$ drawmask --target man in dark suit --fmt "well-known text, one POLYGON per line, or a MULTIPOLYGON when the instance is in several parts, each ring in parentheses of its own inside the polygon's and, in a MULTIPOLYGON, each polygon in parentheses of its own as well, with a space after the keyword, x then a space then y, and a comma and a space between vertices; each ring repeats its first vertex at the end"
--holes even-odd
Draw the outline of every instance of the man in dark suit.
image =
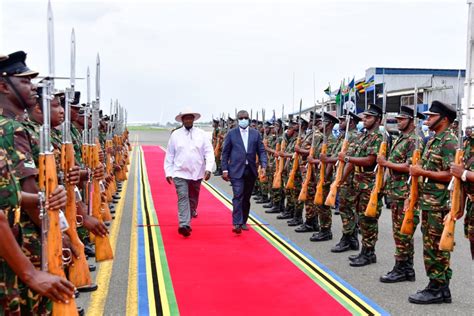
POLYGON ((267 157, 261 137, 258 131, 249 127, 249 115, 247 111, 242 110, 237 113, 238 125, 239 126, 229 131, 225 138, 222 153, 221 165, 223 171, 222 178, 226 181, 231 181, 233 192, 233 233, 240 234, 242 229, 248 230, 246 223, 248 219, 250 208, 250 199, 257 177, 257 167, 256 158, 258 154, 260 164, 265 171, 267 163, 267 157))

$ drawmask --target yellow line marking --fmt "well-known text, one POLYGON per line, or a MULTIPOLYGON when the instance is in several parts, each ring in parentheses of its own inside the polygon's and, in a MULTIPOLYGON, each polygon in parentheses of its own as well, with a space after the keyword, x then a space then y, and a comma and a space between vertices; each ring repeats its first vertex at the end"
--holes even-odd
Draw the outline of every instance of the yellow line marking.
MULTIPOLYGON (((282 247, 276 247, 286 255, 290 257, 295 261, 299 262, 300 264, 305 270, 316 278, 334 293, 338 297, 356 310, 360 310, 364 315, 365 313, 361 309, 350 300, 346 297, 342 295, 339 290, 325 280, 317 273, 309 269, 307 269, 308 263, 334 282, 342 288, 344 288, 347 292, 352 293, 352 291, 348 289, 341 283, 335 279, 315 264, 309 259, 307 264, 301 260, 293 254, 286 249, 282 247)), ((271 236, 264 230, 258 226, 254 226, 254 229, 259 231, 270 239, 274 239, 277 238, 285 244, 295 252, 300 253, 294 247, 286 242, 286 241, 276 234, 271 236)), ((366 308, 370 310, 376 315, 380 315, 380 313, 375 310, 358 296, 356 295, 351 296, 356 299, 359 303, 363 304, 366 308)), ((208 190, 212 194, 222 202, 230 209, 232 210, 232 204, 226 199, 217 194, 212 190, 208 190)), ((203 182, 204 186, 215 189, 215 190, 219 191, 215 186, 207 182, 203 182)), ((260 221, 258 221, 255 217, 251 217, 256 223, 263 225, 260 221)))
MULTIPOLYGON (((90 316, 103 315, 111 277, 113 268, 113 259, 105 262, 100 263, 99 269, 96 280, 98 288, 91 296, 91 302, 88 308, 87 315, 90 316)), ((114 254, 116 253, 116 247, 124 205, 125 196, 127 190, 128 180, 125 180, 122 187, 121 198, 116 208, 115 219, 113 222, 109 237, 112 249, 114 254)))
MULTIPOLYGON (((163 315, 170 315, 169 302, 168 296, 166 290, 166 285, 164 281, 164 277, 159 249, 160 245, 155 232, 153 232, 152 236, 153 244, 155 245, 154 249, 148 249, 147 247, 148 251, 153 251, 155 256, 155 264, 157 268, 160 295, 162 306, 163 315)), ((144 190, 147 198, 146 202, 150 213, 155 212, 155 210, 151 194, 150 184, 149 184, 147 171, 144 156, 143 154, 142 159, 142 167, 144 172, 145 184, 144 190)), ((154 214, 150 214, 150 224, 158 224, 157 218, 156 220, 154 220, 154 214)), ((154 310, 155 304, 149 304, 150 310, 154 310)), ((147 277, 150 283, 147 284, 153 285, 150 273, 150 278, 147 277)), ((152 230, 160 229, 157 227, 153 227, 152 230)))
POLYGON ((137 272, 138 268, 137 259, 138 254, 137 249, 137 219, 136 212, 137 208, 138 180, 138 150, 134 149, 133 160, 135 164, 134 169, 135 169, 134 190, 133 204, 132 213, 131 236, 130 247, 129 270, 128 282, 127 301, 127 308, 126 315, 130 316, 133 315, 137 315, 138 311, 138 295, 137 272))

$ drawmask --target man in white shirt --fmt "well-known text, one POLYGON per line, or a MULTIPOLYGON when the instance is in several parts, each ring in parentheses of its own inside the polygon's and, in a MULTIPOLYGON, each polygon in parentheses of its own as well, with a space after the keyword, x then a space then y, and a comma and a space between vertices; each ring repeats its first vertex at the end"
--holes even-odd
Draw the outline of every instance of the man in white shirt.
POLYGON ((204 131, 193 126, 193 122, 200 118, 200 114, 192 111, 188 109, 175 117, 176 121, 184 123, 182 127, 173 131, 168 143, 164 165, 166 180, 170 184, 174 181, 178 198, 178 214, 179 224, 178 233, 187 238, 191 232, 191 216, 196 217, 201 182, 203 178, 207 181, 211 175, 211 171, 215 162, 213 147, 210 138, 204 131))

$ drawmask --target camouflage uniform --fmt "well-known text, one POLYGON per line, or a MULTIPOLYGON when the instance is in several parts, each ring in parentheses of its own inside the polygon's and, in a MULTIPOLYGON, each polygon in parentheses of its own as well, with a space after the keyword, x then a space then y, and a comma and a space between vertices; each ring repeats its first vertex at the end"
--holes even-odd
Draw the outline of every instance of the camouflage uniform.
MULTIPOLYGON (((378 221, 381 211, 381 194, 378 195, 378 202, 376 212, 376 217, 366 217, 365 213, 370 197, 371 192, 374 185, 375 176, 374 167, 364 167, 354 166, 354 180, 355 194, 354 198, 355 202, 355 207, 359 220, 359 224, 362 235, 362 245, 368 249, 374 249, 378 235, 378 221)), ((361 134, 353 153, 352 157, 366 157, 370 155, 377 155, 383 138, 382 134, 377 127, 374 131, 361 134)))
MULTIPOLYGON (((23 125, 26 122, 24 117, 17 117, 5 110, 1 108, 0 123, 0 129, 3 134, 1 138, 0 147, 7 148, 12 165, 13 174, 20 181, 31 176, 37 176, 38 172, 35 162, 32 156, 32 149, 30 144, 34 143, 30 135, 25 129, 23 125)), ((38 270, 41 268, 41 248, 40 229, 33 223, 28 215, 22 210, 20 214, 20 227, 21 241, 20 243, 22 250, 38 270)), ((50 314, 52 305, 50 300, 32 291, 22 283, 19 283, 21 298, 21 308, 24 314, 45 315, 50 314)))
POLYGON ((78 165, 82 167, 83 162, 81 152, 82 154, 82 140, 81 133, 72 123, 71 125, 71 137, 74 149, 75 160, 78 165))
MULTIPOLYGON (((408 182, 409 174, 398 172, 392 169, 388 169, 389 176, 385 184, 384 192, 391 200, 390 206, 392 214, 392 230, 396 248, 395 251, 395 258, 397 262, 405 261, 413 259, 414 251, 413 234, 409 235, 405 235, 400 232, 404 217, 404 202, 409 198, 410 192, 410 188, 408 182)), ((387 160, 393 163, 400 164, 407 163, 412 164, 411 160, 416 146, 416 141, 418 140, 421 151, 424 144, 421 137, 417 135, 415 130, 408 134, 401 134, 394 143, 387 160)), ((419 214, 418 210, 414 210, 414 232, 419 222, 419 214)))
MULTIPOLYGON (((331 207, 324 205, 325 199, 329 193, 329 190, 331 183, 332 178, 325 175, 324 179, 323 188, 323 205, 315 205, 316 212, 319 218, 319 222, 321 230, 330 230, 332 225, 332 218, 331 207)), ((327 153, 331 153, 334 149, 336 144, 336 139, 331 132, 327 137, 327 153)), ((316 175, 315 180, 316 186, 319 181, 320 177, 320 172, 318 171, 316 175)), ((318 151, 320 154, 322 147, 323 143, 321 141, 318 151)))
MULTIPOLYGON (((7 155, 7 148, 3 147, 0 147, 0 211, 4 212, 15 235, 18 235, 18 228, 15 222, 16 213, 19 212, 21 193, 19 183, 15 177, 13 177, 7 155)), ((20 298, 19 281, 17 276, 3 258, 0 258, 0 315, 20 315, 20 298)), ((0 132, 4 131, 0 127, 0 132)), ((1 137, 3 138, 3 132, 1 137)))
MULTIPOLYGON (((474 202, 473 204, 474 196, 474 183, 466 182, 465 181, 464 186, 465 190, 468 197, 464 225, 464 231, 466 238, 470 239, 471 247, 471 254, 474 261, 474 202)), ((465 166, 466 170, 474 171, 474 136, 471 136, 467 141, 466 139, 464 148, 465 152, 464 156, 465 166)))
MULTIPOLYGON (((305 219, 307 223, 311 223, 317 219, 316 212, 316 207, 314 203, 315 189, 316 184, 315 182, 316 176, 315 178, 316 173, 317 165, 313 165, 312 169, 311 178, 308 187, 308 192, 306 201, 304 201, 305 211, 305 219)), ((314 151, 313 158, 319 155, 318 149, 323 139, 323 134, 319 130, 315 129, 313 132, 308 135, 303 141, 301 147, 306 150, 310 150, 313 145, 314 151), (314 132, 314 138, 312 137, 314 132)), ((304 165, 299 165, 303 168, 300 168, 303 179, 305 179, 307 175, 307 168, 304 167, 304 165)), ((302 160, 301 163, 305 163, 302 160)))
MULTIPOLYGON (((273 154, 269 154, 267 153, 268 158, 267 161, 266 175, 267 175, 266 189, 267 191, 270 195, 270 199, 273 203, 274 189, 272 189, 272 188, 274 172, 275 172, 275 158, 273 154)), ((267 146, 270 148, 275 148, 276 144, 277 136, 273 134, 267 136, 268 142, 267 146)))
MULTIPOLYGON (((356 225, 356 220, 354 206, 355 206, 356 186, 354 182, 354 174, 352 171, 345 180, 341 184, 338 190, 339 206, 339 210, 342 222, 343 231, 342 229, 343 235, 353 235, 355 231, 356 225)), ((355 139, 359 136, 356 130, 350 130, 348 137, 349 147, 347 151, 347 156, 352 156, 354 153, 357 145, 355 139)), ((341 149, 344 139, 345 132, 338 135, 340 140, 342 136, 342 141, 339 141, 334 150, 331 156, 338 155, 341 149)))
MULTIPOLYGON (((303 202, 298 201, 298 197, 301 186, 301 173, 297 171, 294 178, 295 188, 293 189, 284 189, 285 194, 286 198, 286 209, 290 210, 292 214, 303 209, 303 202)), ((285 158, 285 165, 282 177, 282 186, 286 186, 289 179, 290 173, 293 167, 293 158, 285 158)), ((297 136, 293 136, 289 141, 285 149, 285 153, 294 153, 297 139, 297 136)))
MULTIPOLYGON (((272 188, 273 194, 272 198, 273 204, 276 207, 280 205, 281 205, 281 209, 283 210, 284 206, 285 195, 284 186, 284 178, 285 170, 283 167, 282 178, 282 183, 280 188, 274 189, 272 185, 272 188)), ((283 133, 282 135, 276 137, 275 148, 277 143, 281 144, 284 138, 287 145, 289 141, 287 134, 283 133)), ((274 159, 273 174, 275 174, 276 172, 276 159, 274 159)), ((279 163, 285 162, 286 161, 282 157, 278 157, 279 163)), ((273 179, 272 180, 272 184, 273 184, 273 179)))
MULTIPOLYGON (((444 226, 443 222, 444 218, 450 210, 450 193, 447 189, 447 183, 441 183, 420 177, 419 190, 419 207, 422 213, 423 253, 426 273, 430 280, 435 280, 440 284, 446 284, 452 276, 452 271, 449 266, 450 252, 439 250, 439 243, 444 226)), ((450 171, 450 165, 454 160, 455 153, 457 145, 457 138, 450 128, 436 134, 429 140, 424 149, 421 159, 421 165, 423 169, 433 171, 450 171)))

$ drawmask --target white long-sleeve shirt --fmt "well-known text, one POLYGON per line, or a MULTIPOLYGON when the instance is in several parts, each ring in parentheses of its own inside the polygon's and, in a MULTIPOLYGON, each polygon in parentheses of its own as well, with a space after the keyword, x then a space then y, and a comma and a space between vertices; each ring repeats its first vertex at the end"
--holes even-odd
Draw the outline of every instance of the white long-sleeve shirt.
POLYGON ((203 179, 205 171, 212 171, 215 162, 214 153, 210 137, 201 129, 194 127, 188 131, 184 126, 174 131, 171 135, 168 143, 164 165, 166 177, 177 177, 189 180, 203 179))

